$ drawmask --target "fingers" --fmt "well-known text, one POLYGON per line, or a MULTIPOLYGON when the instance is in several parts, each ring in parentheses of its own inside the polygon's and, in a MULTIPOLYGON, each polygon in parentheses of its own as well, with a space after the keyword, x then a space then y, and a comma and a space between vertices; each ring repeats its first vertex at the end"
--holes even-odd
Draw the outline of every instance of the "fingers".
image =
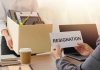
POLYGON ((83 51, 82 47, 78 46, 76 47, 74 47, 77 52, 81 53, 82 49, 83 51))
POLYGON ((92 49, 91 48, 87 43, 78 43, 78 46, 74 47, 80 54, 84 56, 88 56, 91 52, 92 49))
POLYGON ((59 44, 54 45, 56 46, 51 46, 51 50, 60 50, 61 49, 59 44))
POLYGON ((81 49, 79 47, 79 46, 73 47, 77 50, 81 49))
POLYGON ((78 46, 85 46, 87 44, 85 43, 77 43, 78 46))
POLYGON ((77 43, 78 46, 74 47, 75 49, 79 51, 84 49, 86 47, 86 43, 77 43))
POLYGON ((89 47, 91 47, 86 43, 77 43, 78 46, 89 47))
POLYGON ((85 50, 85 46, 84 48, 85 44, 86 43, 78 43, 77 42, 78 46, 74 47, 76 51, 80 53, 80 54, 84 54, 83 53, 85 50))
POLYGON ((56 47, 52 46, 51 49, 52 47, 51 51, 52 49, 52 55, 53 55, 55 59, 59 59, 62 55, 62 50, 59 45, 56 45, 56 47))
POLYGON ((58 46, 57 45, 56 50, 60 51, 58 50, 61 50, 60 46, 58 46))

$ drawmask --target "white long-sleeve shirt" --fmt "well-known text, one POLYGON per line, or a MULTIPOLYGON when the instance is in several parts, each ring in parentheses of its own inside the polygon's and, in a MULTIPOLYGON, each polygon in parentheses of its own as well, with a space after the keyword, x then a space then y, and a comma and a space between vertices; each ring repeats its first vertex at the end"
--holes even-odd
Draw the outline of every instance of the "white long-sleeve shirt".
POLYGON ((37 1, 38 0, 0 0, 0 31, 1 33, 2 29, 6 29, 7 27, 6 26, 7 14, 8 10, 12 10, 21 11, 37 11, 37 6, 38 8, 37 1))

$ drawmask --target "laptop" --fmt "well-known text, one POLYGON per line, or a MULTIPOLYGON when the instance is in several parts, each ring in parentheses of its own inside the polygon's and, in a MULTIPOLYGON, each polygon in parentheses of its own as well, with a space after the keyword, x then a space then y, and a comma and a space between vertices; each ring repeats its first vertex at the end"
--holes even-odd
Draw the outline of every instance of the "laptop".
MULTIPOLYGON (((59 25, 59 28, 60 32, 69 31, 77 31, 77 30, 81 31, 82 36, 83 40, 83 42, 89 44, 94 50, 96 47, 96 41, 99 36, 98 33, 97 29, 96 24, 74 24, 72 25, 59 25)), ((68 48, 64 48, 64 54, 72 58, 74 58, 78 60, 84 60, 88 57, 85 57, 81 55, 72 47, 68 48)))

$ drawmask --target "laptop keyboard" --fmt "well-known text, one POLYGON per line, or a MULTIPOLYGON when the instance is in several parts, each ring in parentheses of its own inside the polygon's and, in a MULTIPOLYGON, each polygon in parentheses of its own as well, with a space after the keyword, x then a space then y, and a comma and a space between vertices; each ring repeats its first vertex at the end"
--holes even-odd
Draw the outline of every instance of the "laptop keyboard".
POLYGON ((86 59, 88 57, 83 56, 79 54, 67 54, 67 56, 78 60, 82 61, 86 59))

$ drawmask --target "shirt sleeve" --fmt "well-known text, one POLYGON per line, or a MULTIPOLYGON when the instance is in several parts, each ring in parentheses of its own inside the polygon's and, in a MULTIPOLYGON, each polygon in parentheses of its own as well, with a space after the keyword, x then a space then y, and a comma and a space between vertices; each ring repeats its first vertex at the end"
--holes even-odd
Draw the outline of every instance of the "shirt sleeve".
POLYGON ((6 19, 7 17, 6 16, 5 9, 1 1, 0 2, 0 34, 3 29, 7 29, 6 24, 6 19))
POLYGON ((57 59, 56 62, 56 66, 58 70, 81 70, 81 66, 79 64, 78 66, 70 63, 70 62, 63 58, 59 59, 57 59))
POLYGON ((99 37, 96 42, 96 46, 100 45, 100 37, 99 37))
POLYGON ((100 70, 100 37, 99 37, 96 43, 97 46, 93 52, 84 62, 81 66, 82 69, 85 70, 100 70))

